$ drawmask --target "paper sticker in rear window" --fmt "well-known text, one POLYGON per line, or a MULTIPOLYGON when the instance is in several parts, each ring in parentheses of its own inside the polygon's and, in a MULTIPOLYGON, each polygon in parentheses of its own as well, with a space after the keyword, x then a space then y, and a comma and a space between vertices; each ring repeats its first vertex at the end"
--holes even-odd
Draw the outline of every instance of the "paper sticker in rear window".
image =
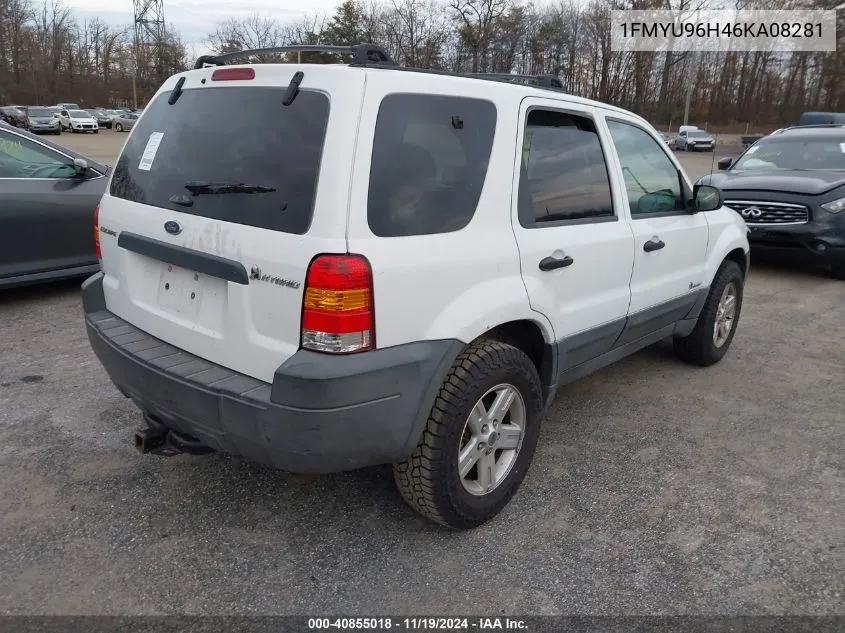
POLYGON ((160 144, 164 134, 160 132, 153 132, 150 136, 140 161, 138 169, 146 171, 149 171, 151 168, 160 144))

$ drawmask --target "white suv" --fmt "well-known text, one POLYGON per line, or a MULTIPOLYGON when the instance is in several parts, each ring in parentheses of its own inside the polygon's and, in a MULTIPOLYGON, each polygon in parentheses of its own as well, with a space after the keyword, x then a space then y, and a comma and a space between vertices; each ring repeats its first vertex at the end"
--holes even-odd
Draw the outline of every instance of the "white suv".
POLYGON ((529 467, 538 439, 541 415, 559 387, 669 336, 682 359, 705 366, 720 361, 731 343, 740 313, 749 249, 743 219, 722 205, 718 189, 692 186, 660 136, 646 121, 626 111, 565 94, 550 78, 473 77, 395 67, 382 51, 364 45, 341 49, 354 54, 352 65, 272 64, 225 66, 238 53, 198 60, 197 68, 166 80, 127 139, 95 218, 102 272, 84 282, 84 305, 90 343, 116 386, 142 410, 147 426, 135 436, 142 453, 227 452, 295 472, 327 472, 391 463, 403 497, 425 517, 457 529, 475 527, 499 513, 515 492, 529 467))
POLYGON ((74 133, 80 132, 84 133, 90 131, 97 134, 99 129, 97 121, 89 112, 82 110, 64 109, 59 112, 58 119, 60 124, 60 128, 74 133))

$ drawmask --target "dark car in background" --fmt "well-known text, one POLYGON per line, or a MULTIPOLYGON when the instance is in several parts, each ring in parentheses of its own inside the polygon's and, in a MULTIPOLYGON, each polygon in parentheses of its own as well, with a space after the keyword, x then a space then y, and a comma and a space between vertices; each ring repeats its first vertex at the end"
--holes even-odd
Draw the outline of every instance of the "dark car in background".
POLYGON ((111 117, 107 111, 102 109, 90 109, 86 111, 89 112, 93 118, 97 121, 98 127, 103 128, 112 129, 112 122, 111 117))
POLYGON ((26 111, 19 107, 15 106, 8 106, 4 107, 0 107, 0 120, 15 127, 26 128, 27 126, 27 115, 26 111))
POLYGON ((98 270, 93 230, 93 214, 105 190, 111 169, 23 130, 0 123, 0 288, 88 275, 98 270))
POLYGON ((46 107, 30 106, 27 111, 28 119, 27 128, 30 132, 37 133, 48 133, 57 135, 61 135, 61 126, 54 110, 46 107))
POLYGON ((798 126, 820 125, 839 124, 845 124, 845 113, 833 112, 805 112, 800 115, 798 126))
POLYGON ((725 205, 733 209, 745 219, 748 229, 752 255, 768 252, 808 260, 831 269, 836 278, 845 279, 845 127, 792 127, 761 139, 735 159, 727 157, 718 161, 720 172, 703 177, 698 183, 712 185, 722 189, 725 205))

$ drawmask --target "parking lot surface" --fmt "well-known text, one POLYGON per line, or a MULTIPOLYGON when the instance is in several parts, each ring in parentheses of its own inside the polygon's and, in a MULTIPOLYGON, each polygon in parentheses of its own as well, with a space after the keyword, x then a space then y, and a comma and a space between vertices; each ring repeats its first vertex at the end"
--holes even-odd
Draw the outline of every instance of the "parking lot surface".
MULTIPOLYGON (((708 369, 678 363, 663 343, 566 387, 545 417, 535 460, 520 492, 497 519, 468 534, 447 532, 412 513, 394 490, 389 466, 323 477, 294 476, 223 456, 165 458, 138 455, 130 439, 141 423, 137 410, 115 390, 92 353, 84 331, 78 281, 6 291, 0 299, 0 613, 103 614, 509 614, 845 614, 845 389, 845 284, 803 267, 753 266, 737 334, 726 359, 708 369)), ((110 165, 127 135, 105 130, 96 136, 62 135, 60 141, 110 165)), ((710 170, 712 154, 680 155, 694 179, 710 170)))

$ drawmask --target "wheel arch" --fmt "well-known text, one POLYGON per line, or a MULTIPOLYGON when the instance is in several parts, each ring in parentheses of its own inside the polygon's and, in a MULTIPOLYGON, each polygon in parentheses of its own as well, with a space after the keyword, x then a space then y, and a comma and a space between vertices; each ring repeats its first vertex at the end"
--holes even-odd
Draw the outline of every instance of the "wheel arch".
POLYGON ((528 319, 520 319, 503 323, 490 329, 474 340, 488 339, 497 340, 515 347, 524 352, 533 363, 539 375, 544 392, 544 398, 548 396, 548 391, 554 389, 557 376, 557 357, 553 335, 536 320, 528 319))
POLYGON ((725 255, 724 261, 733 261, 738 265, 742 273, 744 280, 747 276, 749 267, 749 256, 742 248, 736 247, 725 255))

